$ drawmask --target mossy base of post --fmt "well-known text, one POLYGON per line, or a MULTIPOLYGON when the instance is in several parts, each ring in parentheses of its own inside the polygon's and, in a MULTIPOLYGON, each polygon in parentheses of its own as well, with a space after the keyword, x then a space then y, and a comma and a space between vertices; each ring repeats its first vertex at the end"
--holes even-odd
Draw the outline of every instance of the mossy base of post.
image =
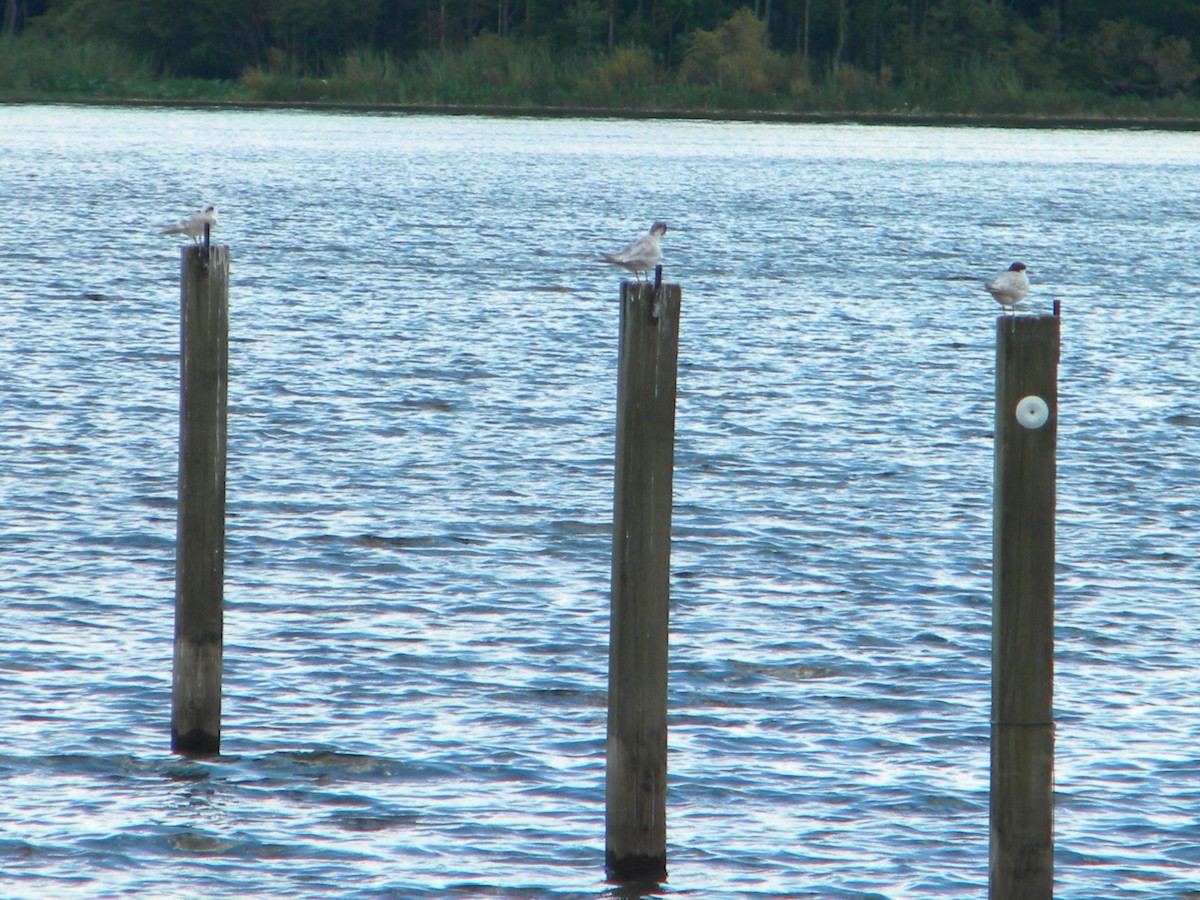
POLYGON ((650 856, 638 854, 633 854, 618 858, 612 850, 606 851, 605 862, 606 875, 609 880, 622 883, 643 882, 652 886, 657 886, 667 879, 666 855, 650 856))

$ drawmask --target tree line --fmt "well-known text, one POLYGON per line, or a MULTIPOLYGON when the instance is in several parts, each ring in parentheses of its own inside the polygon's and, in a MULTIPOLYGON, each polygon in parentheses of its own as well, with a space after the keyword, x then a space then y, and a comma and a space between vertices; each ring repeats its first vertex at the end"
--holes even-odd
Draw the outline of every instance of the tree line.
POLYGON ((880 87, 941 85, 983 70, 1022 89, 1080 89, 1148 97, 1173 97, 1190 93, 1200 75, 1194 49, 1200 39, 1200 0, 1159 0, 1135 3, 1124 0, 4 0, 3 31, 10 36, 24 31, 111 42, 152 61, 165 76, 234 79, 252 70, 320 77, 333 71, 348 55, 368 51, 403 60, 419 55, 460 51, 478 40, 534 44, 559 54, 625 55, 694 83, 720 83, 750 92, 800 90, 806 78, 880 87))

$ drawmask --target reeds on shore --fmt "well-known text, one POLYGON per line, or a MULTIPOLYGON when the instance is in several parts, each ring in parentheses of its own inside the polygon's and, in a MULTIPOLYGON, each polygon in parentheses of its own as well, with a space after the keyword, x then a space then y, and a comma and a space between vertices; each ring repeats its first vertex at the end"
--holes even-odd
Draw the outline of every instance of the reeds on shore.
POLYGON ((660 63, 648 49, 631 46, 591 52, 554 49, 548 42, 481 34, 459 50, 426 50, 404 58, 369 48, 356 49, 329 63, 325 72, 306 71, 275 51, 233 80, 178 78, 158 69, 149 59, 106 41, 28 33, 15 37, 0 37, 0 101, 115 99, 262 102, 306 104, 561 108, 663 111, 726 111, 732 113, 854 113, 902 116, 1039 116, 1200 121, 1200 100, 1115 97, 1092 91, 1027 87, 1010 68, 979 63, 962 65, 955 72, 897 83, 887 71, 868 73, 845 64, 834 71, 813 71, 802 62, 750 41, 724 51, 699 44, 695 53, 717 53, 713 58, 688 56, 674 70, 660 63))

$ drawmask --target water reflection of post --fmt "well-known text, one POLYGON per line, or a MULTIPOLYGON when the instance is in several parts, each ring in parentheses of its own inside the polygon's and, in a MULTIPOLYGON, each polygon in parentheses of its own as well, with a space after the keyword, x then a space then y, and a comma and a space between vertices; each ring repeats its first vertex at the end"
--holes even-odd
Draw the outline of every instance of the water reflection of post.
POLYGON ((177 523, 175 621, 171 749, 187 755, 213 755, 219 752, 223 645, 223 600, 228 362, 228 246, 209 246, 207 226, 204 244, 186 246, 182 252, 181 294, 180 437, 177 523))
POLYGON ((667 670, 669 579, 675 405, 681 286, 661 283, 661 266, 654 283, 622 283, 616 438, 606 793, 606 871, 613 881, 659 881, 666 878, 667 670))
POLYGON ((989 897, 993 900, 1040 900, 1053 897, 1053 661, 1057 392, 1060 326, 1057 305, 1053 316, 998 317, 997 324, 993 578, 993 647, 989 897))

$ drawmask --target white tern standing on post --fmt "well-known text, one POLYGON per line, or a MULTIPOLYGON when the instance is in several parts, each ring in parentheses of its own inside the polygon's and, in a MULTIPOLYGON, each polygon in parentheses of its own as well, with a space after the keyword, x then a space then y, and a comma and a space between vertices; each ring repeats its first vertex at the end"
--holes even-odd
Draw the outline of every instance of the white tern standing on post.
POLYGON ((217 225, 217 210, 215 206, 209 205, 203 210, 187 217, 174 224, 160 226, 164 235, 181 234, 188 236, 198 243, 203 237, 206 223, 212 230, 217 225))
POLYGON ((660 237, 667 232, 667 226, 661 222, 655 222, 651 228, 649 233, 624 249, 612 254, 602 253, 601 260, 624 267, 633 273, 640 280, 640 273, 648 273, 654 269, 660 258, 660 237))
POLYGON ((1027 266, 1020 262, 1014 262, 1008 269, 994 278, 985 285, 985 290, 989 293, 1007 310, 1012 311, 1015 315, 1015 307, 1025 296, 1030 287, 1027 275, 1027 266))

